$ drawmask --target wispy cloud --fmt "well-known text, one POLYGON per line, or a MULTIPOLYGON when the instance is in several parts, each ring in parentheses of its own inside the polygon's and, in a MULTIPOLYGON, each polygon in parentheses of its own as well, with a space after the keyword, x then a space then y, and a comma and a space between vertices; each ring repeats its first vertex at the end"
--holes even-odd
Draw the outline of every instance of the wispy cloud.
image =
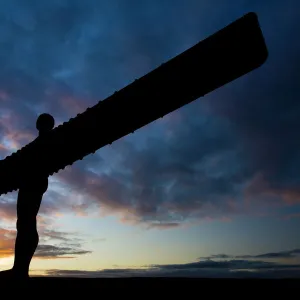
POLYGON ((2 228, 0 230, 0 258, 4 258, 13 255, 14 251, 14 247, 15 231, 2 228))
POLYGON ((46 273, 49 276, 80 277, 113 277, 111 278, 120 277, 186 277, 219 278, 291 278, 293 277, 300 278, 300 249, 270 253, 266 253, 259 255, 238 255, 236 256, 224 254, 213 255, 206 257, 202 257, 193 262, 178 264, 166 264, 150 265, 128 268, 116 268, 91 271, 77 270, 47 270, 46 273), (281 263, 281 259, 285 259, 285 263, 281 263), (299 259, 295 261, 295 258, 299 259))
POLYGON ((300 249, 292 249, 294 250, 265 253, 256 255, 235 255, 235 256, 224 254, 212 255, 207 257, 203 257, 199 259, 278 259, 283 258, 287 259, 292 258, 298 258, 300 262, 300 249))
MULTIPOLYGON (((61 232, 54 230, 45 229, 44 231, 42 227, 39 231, 40 235, 40 242, 34 256, 34 259, 38 258, 43 259, 73 258, 78 256, 91 253, 91 251, 82 248, 84 243, 84 239, 78 238, 78 234, 75 233, 61 232)), ((14 250, 16 234, 16 230, 12 230, 1 228, 0 231, 0 258, 10 257, 14 255, 14 250)))
POLYGON ((192 263, 171 265, 159 265, 149 266, 145 268, 111 269, 107 269, 94 271, 72 270, 49 270, 45 273, 49 276, 78 277, 87 277, 91 278, 96 277, 110 277, 114 278, 119 277, 181 277, 214 278, 285 278, 300 277, 300 264, 282 264, 262 261, 260 260, 255 261, 243 260, 213 261, 201 261, 192 263))
POLYGON ((66 258, 73 258, 79 255, 82 255, 91 253, 91 251, 85 250, 83 250, 78 247, 66 247, 62 246, 46 245, 40 244, 42 245, 39 245, 35 253, 35 258, 50 259, 54 259, 61 258, 65 259, 66 258))

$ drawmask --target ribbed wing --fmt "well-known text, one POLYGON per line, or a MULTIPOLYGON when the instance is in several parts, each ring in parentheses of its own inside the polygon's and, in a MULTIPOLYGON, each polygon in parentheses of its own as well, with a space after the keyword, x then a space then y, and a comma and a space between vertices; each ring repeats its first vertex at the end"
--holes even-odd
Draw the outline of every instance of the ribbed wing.
POLYGON ((21 175, 39 166, 51 175, 105 146, 123 137, 181 107, 230 82, 261 66, 267 58, 268 52, 256 14, 249 13, 216 33, 187 50, 131 84, 73 118, 52 130, 47 137, 35 140, 11 155, 0 161, 0 195, 20 188, 21 175))

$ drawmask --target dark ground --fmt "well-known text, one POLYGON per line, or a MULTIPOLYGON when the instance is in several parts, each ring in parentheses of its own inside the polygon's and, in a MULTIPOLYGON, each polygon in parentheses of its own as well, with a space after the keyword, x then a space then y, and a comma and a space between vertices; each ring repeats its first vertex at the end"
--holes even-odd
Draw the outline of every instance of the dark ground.
MULTIPOLYGON (((60 295, 57 293, 66 292, 69 296, 74 295, 80 292, 87 296, 92 295, 99 297, 107 293, 111 296, 115 294, 125 297, 135 295, 144 298, 147 296, 152 296, 169 299, 170 296, 178 296, 182 298, 190 297, 197 298, 216 295, 227 297, 237 296, 244 299, 246 296, 253 295, 259 299, 261 295, 276 296, 279 292, 283 292, 284 298, 291 297, 295 299, 299 297, 298 293, 300 290, 300 279, 200 279, 178 278, 66 278, 44 277, 32 277, 26 284, 26 290, 30 289, 33 293, 43 297, 53 295, 60 295)), ((1 281, 1 291, 21 292, 24 286, 16 283, 1 281)))

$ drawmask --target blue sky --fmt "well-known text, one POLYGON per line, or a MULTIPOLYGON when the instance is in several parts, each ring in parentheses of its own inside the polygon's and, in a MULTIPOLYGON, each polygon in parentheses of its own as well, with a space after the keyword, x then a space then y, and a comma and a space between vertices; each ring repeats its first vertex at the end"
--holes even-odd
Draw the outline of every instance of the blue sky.
MULTIPOLYGON (((207 0, 97 1, 23 1, 1 1, 0 20, 0 157, 4 158, 36 137, 35 120, 40 113, 51 113, 60 124, 130 83, 250 11, 257 13, 269 52, 268 60, 262 67, 245 76, 141 129, 134 134, 123 138, 50 178, 49 188, 44 197, 38 221, 41 240, 31 267, 31 273, 38 275, 119 276, 137 275, 200 276, 299 276, 300 262, 299 250, 300 200, 299 103, 299 56, 300 44, 296 37, 299 30, 299 5, 296 0, 278 1, 207 0)), ((15 204, 17 193, 0 196, 0 270, 12 265, 15 228, 15 204)))

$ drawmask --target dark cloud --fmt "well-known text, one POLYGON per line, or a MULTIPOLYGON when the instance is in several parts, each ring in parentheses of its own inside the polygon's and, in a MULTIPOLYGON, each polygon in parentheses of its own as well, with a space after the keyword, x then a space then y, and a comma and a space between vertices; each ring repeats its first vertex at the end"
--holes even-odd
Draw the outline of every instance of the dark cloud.
MULTIPOLYGON (((5 5, 1 11, 1 43, 0 60, 2 68, 0 74, 0 85, 1 95, 5 95, 9 101, 1 103, 1 107, 12 111, 20 117, 20 123, 16 126, 19 130, 23 127, 27 128, 34 132, 34 123, 37 111, 48 110, 61 120, 71 116, 73 108, 67 106, 81 105, 82 109, 108 95, 114 90, 120 88, 135 77, 140 76, 177 52, 175 47, 182 47, 180 42, 186 35, 182 28, 189 29, 188 18, 189 14, 193 14, 198 23, 202 19, 195 15, 193 7, 198 4, 192 2, 188 5, 184 4, 185 12, 169 8, 169 3, 161 4, 159 10, 155 3, 149 2, 141 4, 137 1, 130 1, 125 5, 121 1, 117 1, 113 4, 107 3, 97 3, 92 0, 82 1, 61 1, 48 3, 47 1, 32 1, 25 3, 19 0, 12 0, 9 5, 5 5), (178 24, 168 22, 180 17, 180 13, 187 21, 178 24), (165 19, 161 24, 152 22, 163 14, 165 19), (71 103, 65 99, 72 99, 71 103), (129 7, 135 7, 134 11, 129 7)), ((172 3, 173 8, 180 8, 183 3, 172 3)))
MULTIPOLYGON (((253 1, 248 5, 238 5, 234 1, 230 4, 193 1, 148 1, 142 4, 135 0, 125 4, 118 0, 113 4, 92 1, 57 1, 53 2, 37 1, 11 1, 0 11, 1 29, 0 71, 1 155, 5 156, 11 150, 27 143, 36 135, 34 127, 37 114, 45 110, 53 114, 59 122, 65 120, 150 70, 236 19, 249 10, 257 11, 270 53, 267 63, 258 70, 215 92, 140 130, 132 137, 126 137, 109 148, 103 149, 56 176, 65 187, 82 196, 82 200, 75 200, 56 190, 50 191, 40 210, 44 215, 67 210, 78 213, 94 211, 94 207, 99 205, 103 212, 119 214, 122 221, 139 222, 151 228, 174 228, 184 223, 207 218, 222 219, 242 214, 256 213, 264 209, 269 213, 272 208, 271 203, 296 204, 300 202, 299 151, 300 108, 298 101, 300 91, 298 83, 300 42, 294 38, 299 29, 297 1, 272 1, 272 10, 269 1, 253 1), (104 159, 106 151, 111 153, 104 159)), ((7 216, 12 216, 11 204, 2 204, 7 216)))
POLYGON ((155 137, 148 137, 142 149, 137 143, 129 145, 129 139, 117 142, 113 149, 121 156, 116 165, 104 173, 93 173, 79 168, 62 174, 62 180, 77 191, 88 187, 85 193, 105 208, 127 216, 129 214, 133 220, 153 226, 169 227, 160 223, 173 224, 180 224, 184 221, 208 217, 220 219, 238 214, 252 213, 271 206, 270 203, 295 204, 300 202, 299 175, 300 158, 298 133, 300 129, 300 109, 298 102, 300 91, 298 83, 300 42, 294 40, 294 31, 299 27, 298 16, 290 7, 275 1, 274 10, 269 11, 263 3, 259 8, 254 0, 260 17, 270 54, 268 61, 265 65, 251 74, 180 110, 180 123, 170 119, 165 123, 157 123, 137 133, 137 140, 152 130, 159 129, 155 137), (274 29, 266 20, 273 19, 272 24, 280 22, 281 28, 274 37, 274 29), (276 13, 285 8, 285 16, 276 13), (255 206, 246 206, 245 201, 255 206))

